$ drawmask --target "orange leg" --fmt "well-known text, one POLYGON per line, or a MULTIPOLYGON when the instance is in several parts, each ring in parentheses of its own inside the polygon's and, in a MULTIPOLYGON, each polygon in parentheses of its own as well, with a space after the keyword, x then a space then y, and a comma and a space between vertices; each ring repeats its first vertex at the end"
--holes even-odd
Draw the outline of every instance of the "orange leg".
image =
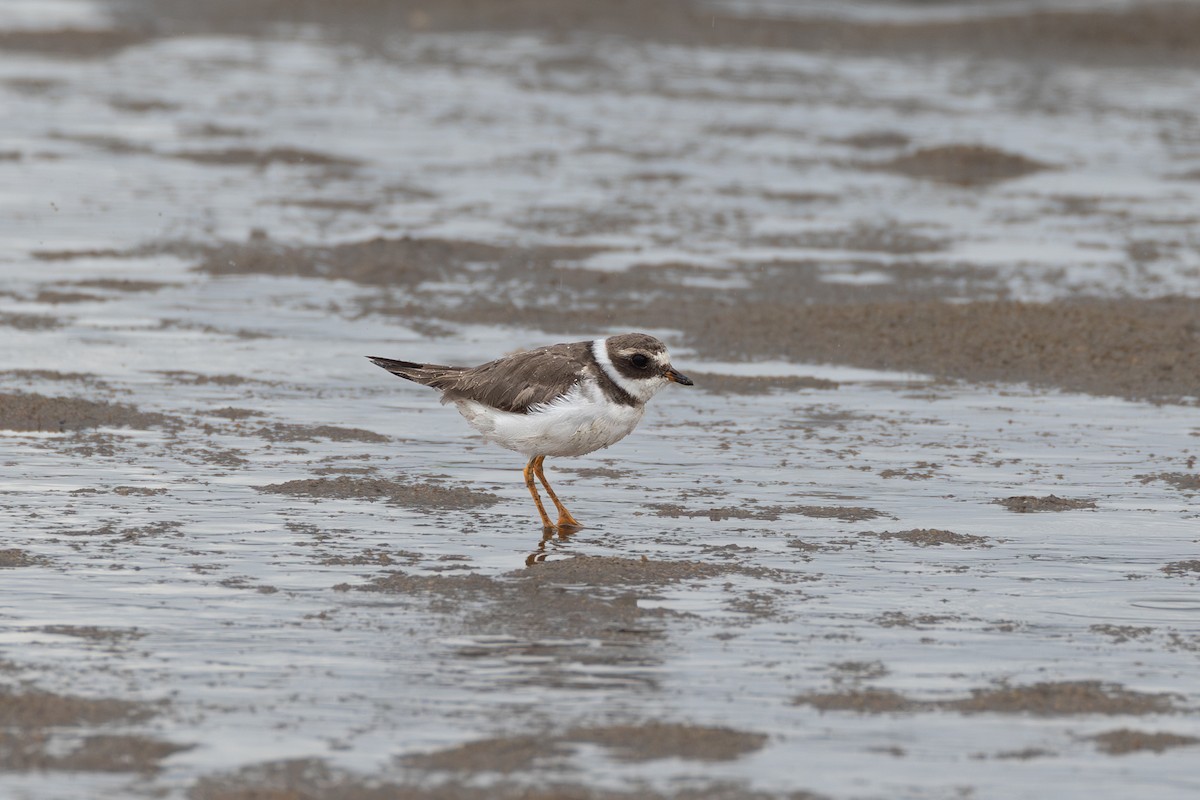
POLYGON ((542 484, 559 513, 558 525, 560 529, 565 527, 577 529, 583 527, 571 514, 559 499, 549 484, 544 472, 543 463, 546 456, 537 456, 531 462, 535 473, 542 484))
POLYGON ((554 526, 551 522, 549 517, 537 492, 533 477, 537 474, 535 465, 541 457, 533 457, 527 464, 523 471, 526 484, 536 505, 543 524, 543 530, 554 531, 554 526))

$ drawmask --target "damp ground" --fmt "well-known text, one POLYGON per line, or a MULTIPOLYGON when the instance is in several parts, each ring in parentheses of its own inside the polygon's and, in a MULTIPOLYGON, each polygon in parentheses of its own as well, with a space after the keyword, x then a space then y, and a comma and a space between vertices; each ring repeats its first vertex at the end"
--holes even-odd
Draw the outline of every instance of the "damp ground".
POLYGON ((65 1, 0 5, 0 94, 11 113, 0 148, 0 392, 0 576, 0 787, 12 798, 728 798, 1193 797, 1200 726, 1197 523, 1200 369, 1200 129, 1195 8, 1157 3, 920 5, 884 3, 429 4, 206 3, 65 1), (363 355, 472 364, 519 348, 637 329, 660 334, 696 387, 671 387, 654 400, 639 431, 607 452, 547 462, 548 475, 585 529, 544 537, 520 477, 521 457, 483 444, 433 393, 376 369, 363 355))

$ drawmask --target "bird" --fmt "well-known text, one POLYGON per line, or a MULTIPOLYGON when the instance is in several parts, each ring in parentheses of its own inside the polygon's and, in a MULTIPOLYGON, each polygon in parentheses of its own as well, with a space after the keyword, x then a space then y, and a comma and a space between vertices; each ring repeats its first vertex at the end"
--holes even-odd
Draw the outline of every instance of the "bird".
POLYGON ((659 339, 644 333, 634 332, 577 342, 561 343, 515 353, 474 367, 448 366, 368 356, 369 361, 395 375, 440 391, 442 404, 454 403, 465 420, 487 440, 528 457, 523 474, 546 534, 573 532, 583 527, 559 499, 544 474, 545 458, 581 456, 615 444, 634 430, 644 415, 646 403, 670 383, 691 387, 695 383, 672 366, 667 348, 659 339), (552 523, 533 481, 539 480, 558 512, 557 523, 552 523))

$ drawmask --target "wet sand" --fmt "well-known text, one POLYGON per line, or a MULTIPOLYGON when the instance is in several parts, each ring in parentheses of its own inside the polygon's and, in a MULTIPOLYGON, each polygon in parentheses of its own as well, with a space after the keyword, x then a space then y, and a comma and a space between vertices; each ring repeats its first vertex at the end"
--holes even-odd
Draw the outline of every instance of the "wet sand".
POLYGON ((599 798, 1192 797, 1195 793, 1197 608, 1195 543, 1200 335, 1196 84, 1200 14, 1192 5, 1146 2, 1082 11, 1055 2, 1033 10, 975 4, 686 2, 380 2, 81 0, 0 18, 0 93, 13 112, 0 159, 7 222, 0 264, 0 445, 6 659, 0 665, 0 785, 11 798, 599 798), (546 536, 535 522, 515 455, 484 447, 434 395, 377 373, 363 354, 474 364, 520 348, 637 328, 662 334, 697 387, 657 397, 640 431, 609 452, 549 463, 551 480, 589 528, 546 536))

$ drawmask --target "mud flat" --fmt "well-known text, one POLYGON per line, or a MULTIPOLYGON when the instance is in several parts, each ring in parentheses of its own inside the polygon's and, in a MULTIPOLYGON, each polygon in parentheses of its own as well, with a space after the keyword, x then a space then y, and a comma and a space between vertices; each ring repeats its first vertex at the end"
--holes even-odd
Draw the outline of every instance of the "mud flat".
POLYGON ((0 576, 0 794, 19 800, 341 798, 783 799, 1196 797, 1200 561, 1196 560, 1200 360, 1197 9, 1148 1, 1086 10, 1066 0, 1028 9, 988 4, 686 2, 358 3, 68 1, 0 5, 0 99, 7 112, 0 173, 0 576), (546 466, 584 530, 547 537, 537 524, 515 454, 485 447, 436 396, 379 372, 365 354, 465 365, 526 347, 640 329, 662 336, 695 386, 655 397, 640 430, 611 450, 546 466))

